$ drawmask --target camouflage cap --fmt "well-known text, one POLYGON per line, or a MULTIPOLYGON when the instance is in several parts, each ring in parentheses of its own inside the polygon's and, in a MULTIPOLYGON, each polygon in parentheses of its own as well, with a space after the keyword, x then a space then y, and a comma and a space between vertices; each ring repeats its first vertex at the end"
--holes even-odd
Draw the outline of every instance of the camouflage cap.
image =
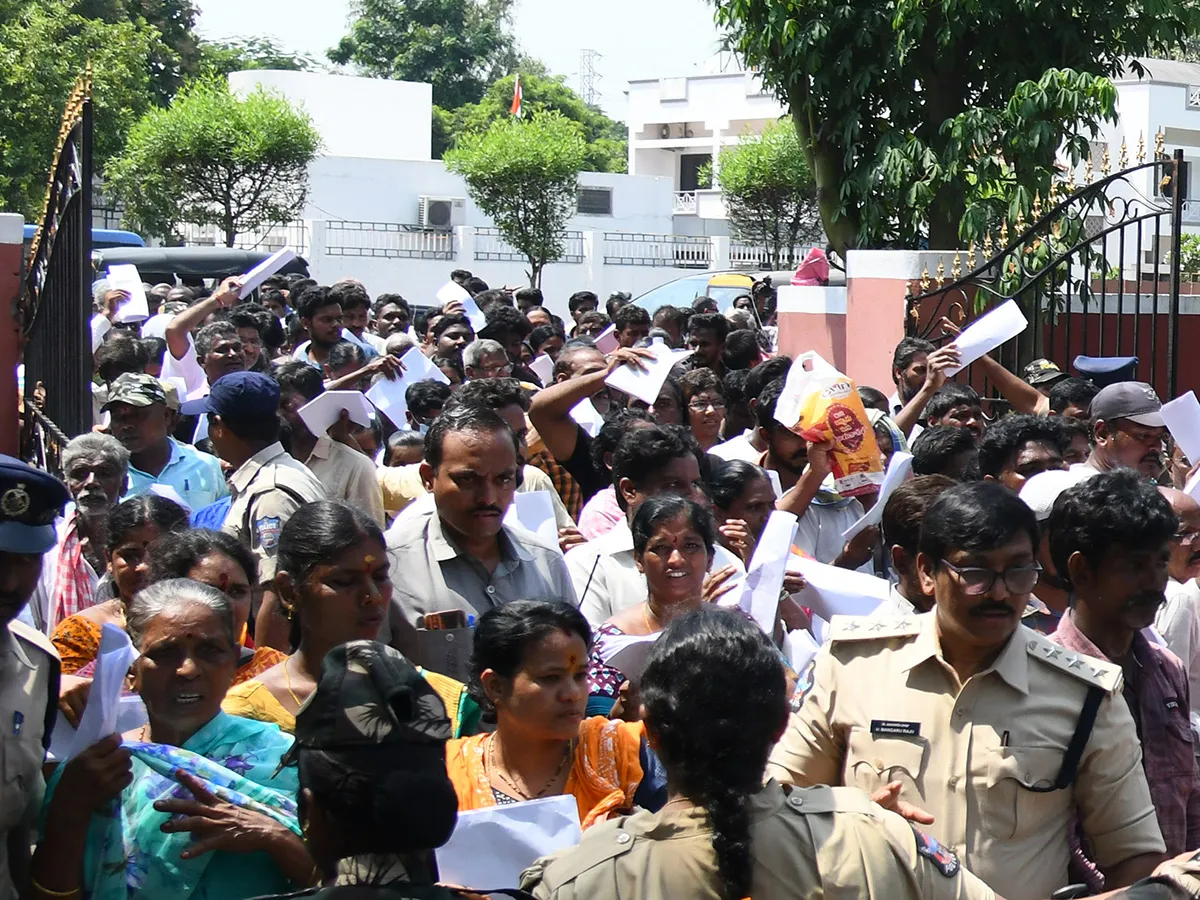
POLYGON ((295 744, 288 756, 294 759, 296 748, 327 750, 349 750, 390 743, 431 744, 443 743, 452 737, 451 725, 442 700, 411 663, 397 651, 381 643, 359 640, 340 645, 326 655, 317 687, 296 715, 295 744))
POLYGON ((148 374, 136 373, 123 373, 112 382, 109 389, 109 396, 102 409, 107 410, 114 404, 121 403, 137 407, 146 407, 156 403, 167 403, 167 397, 163 384, 156 378, 148 374))

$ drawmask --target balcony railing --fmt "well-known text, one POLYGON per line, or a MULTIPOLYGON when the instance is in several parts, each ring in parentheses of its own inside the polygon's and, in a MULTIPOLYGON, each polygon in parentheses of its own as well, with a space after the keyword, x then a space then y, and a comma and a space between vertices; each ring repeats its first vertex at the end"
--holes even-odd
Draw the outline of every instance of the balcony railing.
MULTIPOLYGON (((730 240, 730 264, 732 268, 743 270, 765 270, 771 268, 768 247, 743 241, 730 240)), ((796 269, 814 245, 796 245, 784 251, 778 265, 783 269, 796 269)))
MULTIPOLYGON (((527 262, 526 255, 515 249, 505 241, 496 227, 480 227, 475 229, 475 241, 474 258, 478 261, 527 262)), ((567 231, 563 233, 564 245, 564 254, 555 262, 578 264, 583 262, 583 233, 579 231, 567 231)))
MULTIPOLYGON (((286 246, 303 256, 308 250, 308 232, 306 224, 301 219, 293 222, 272 227, 263 232, 243 232, 236 236, 234 245, 236 249, 272 252, 279 250, 286 246)), ((224 233, 214 225, 183 224, 178 228, 186 246, 225 246, 224 233)))
POLYGON ((397 258, 451 260, 455 259, 455 234, 451 231, 424 229, 414 225, 353 221, 326 221, 326 253, 331 256, 385 258, 397 258))
POLYGON ((703 269, 709 268, 712 258, 712 242, 708 237, 622 232, 605 232, 604 237, 604 263, 610 265, 692 268, 703 269))
POLYGON ((673 211, 673 215, 693 215, 697 214, 697 195, 695 191, 681 191, 674 194, 673 211))

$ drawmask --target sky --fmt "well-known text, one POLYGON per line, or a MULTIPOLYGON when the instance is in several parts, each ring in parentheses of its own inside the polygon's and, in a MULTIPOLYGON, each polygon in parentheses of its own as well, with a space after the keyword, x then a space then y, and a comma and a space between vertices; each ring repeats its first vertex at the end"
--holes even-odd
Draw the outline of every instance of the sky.
MULTIPOLYGON (((713 20, 713 7, 704 0, 515 0, 513 31, 523 51, 543 61, 553 74, 566 76, 569 85, 579 91, 580 53, 587 48, 602 54, 595 62, 600 105, 611 117, 624 118, 626 83, 631 79, 686 75, 696 73, 715 55, 719 35, 713 20)), ((324 60, 326 51, 344 34, 351 0, 196 0, 201 12, 197 28, 204 37, 216 39, 238 36, 273 36, 282 47, 324 60)))

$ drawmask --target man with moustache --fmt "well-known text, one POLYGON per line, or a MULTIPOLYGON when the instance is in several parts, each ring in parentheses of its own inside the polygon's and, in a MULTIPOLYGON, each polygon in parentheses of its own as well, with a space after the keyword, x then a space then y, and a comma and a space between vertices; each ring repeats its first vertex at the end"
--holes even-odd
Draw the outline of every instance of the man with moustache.
POLYGON ((816 657, 812 682, 771 759, 769 774, 784 783, 854 785, 871 793, 891 791, 897 805, 1007 900, 1045 898, 1068 883, 1071 823, 1076 820, 1112 890, 1149 874, 1162 859, 1165 847, 1151 801, 1130 711, 1120 695, 1121 667, 1070 652, 1020 624, 1020 616, 1037 582, 1038 527, 1032 510, 1007 488, 990 481, 950 487, 929 507, 923 519, 916 563, 923 591, 936 599, 930 613, 883 619, 834 617, 827 642, 816 657))
POLYGON ((1168 855, 1200 847, 1200 783, 1195 764, 1187 675, 1178 657, 1143 633, 1165 601, 1171 545, 1180 524, 1167 499, 1134 471, 1120 470, 1099 475, 1064 493, 1055 504, 1048 523, 1050 550, 1057 569, 1071 581, 1073 602, 1051 639, 1073 652, 1115 664, 1123 670, 1123 696, 1133 717, 1142 752, 1142 764, 1168 855))
POLYGON ((1169 578, 1166 589, 1167 600, 1156 616, 1155 628, 1182 662, 1188 675, 1191 712, 1200 717, 1200 587, 1195 579, 1200 575, 1200 504, 1184 491, 1160 487, 1159 491, 1167 500, 1179 521, 1179 527, 1170 543, 1169 578))
POLYGON ((1094 448, 1087 462, 1080 465, 1098 472, 1106 472, 1119 467, 1135 469, 1148 479, 1157 479, 1165 466, 1163 444, 1167 431, 1161 412, 1162 404, 1151 385, 1139 382, 1119 382, 1103 388, 1093 399, 1090 409, 1093 428, 1094 448))

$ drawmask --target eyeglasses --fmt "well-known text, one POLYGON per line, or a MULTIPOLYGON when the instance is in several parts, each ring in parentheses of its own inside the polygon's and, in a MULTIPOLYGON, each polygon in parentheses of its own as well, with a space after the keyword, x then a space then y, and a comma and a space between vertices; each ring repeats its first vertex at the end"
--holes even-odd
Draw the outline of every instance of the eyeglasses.
POLYGON ((484 366, 479 368, 486 376, 506 376, 511 374, 513 367, 510 363, 497 366, 484 366))
POLYGON ((1174 540, 1182 545, 1190 545, 1196 542, 1200 537, 1200 532, 1194 531, 1186 531, 1175 534, 1174 540))
POLYGON ((993 587, 997 579, 1002 579, 1008 591, 1014 594, 1026 594, 1031 592, 1038 583, 1042 567, 1036 563, 1031 566, 1009 568, 999 572, 990 569, 974 567, 958 567, 943 559, 940 563, 956 574, 962 586, 964 593, 970 596, 978 596, 988 593, 993 587))
POLYGON ((726 405, 725 401, 720 399, 704 400, 694 399, 688 403, 688 408, 692 411, 700 413, 704 412, 710 408, 715 411, 721 411, 725 409, 726 405))

